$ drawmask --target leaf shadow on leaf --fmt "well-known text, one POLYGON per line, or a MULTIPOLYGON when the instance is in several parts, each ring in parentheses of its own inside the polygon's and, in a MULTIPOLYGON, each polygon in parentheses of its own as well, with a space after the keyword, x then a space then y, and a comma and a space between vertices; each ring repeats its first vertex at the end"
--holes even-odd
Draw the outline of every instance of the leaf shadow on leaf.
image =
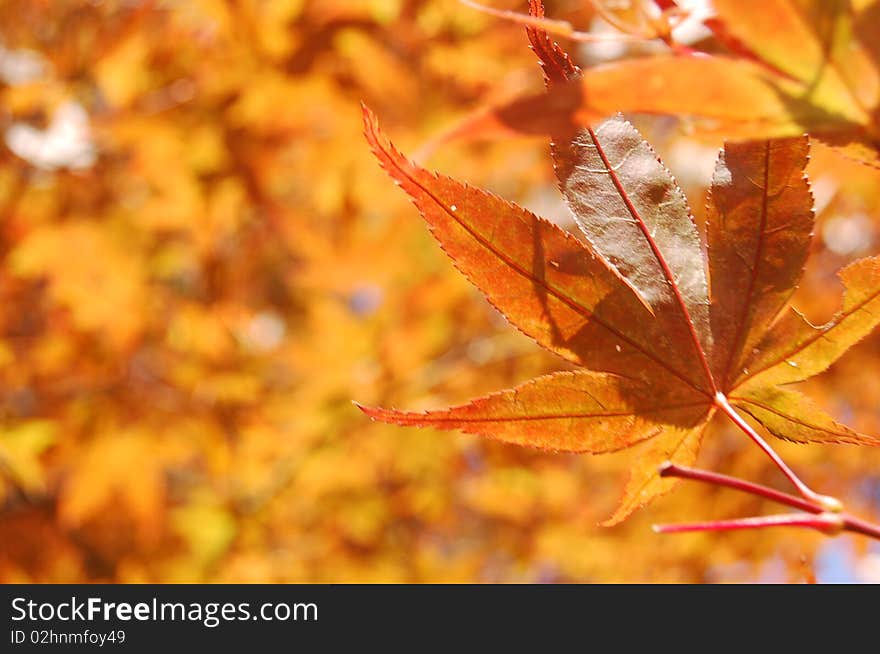
MULTIPOLYGON (((823 109, 820 103, 813 100, 814 93, 819 87, 821 81, 828 71, 840 74, 840 64, 833 61, 833 43, 835 26, 843 13, 851 10, 843 4, 829 3, 829 8, 832 12, 823 22, 824 32, 819 36, 822 47, 822 60, 811 80, 803 80, 804 93, 793 95, 776 86, 771 87, 791 115, 798 117, 808 108, 809 121, 805 123, 804 131, 833 147, 840 149, 844 155, 875 167, 880 167, 880 142, 869 135, 873 127, 853 122, 843 115, 823 109)), ((880 46, 876 31, 880 21, 880 1, 864 11, 852 29, 875 66, 880 70, 880 46)), ((873 112, 871 117, 875 125, 880 117, 880 108, 874 107, 860 107, 867 113, 873 112)), ((854 99, 856 93, 850 89, 854 99)))
POLYGON ((877 69, 880 69, 880 39, 878 39, 878 29, 880 29, 880 2, 874 2, 861 13, 854 25, 854 32, 856 37, 871 59, 877 69))
POLYGON ((817 21, 816 27, 822 31, 816 35, 821 45, 822 57, 821 65, 817 67, 813 80, 805 81, 807 88, 806 96, 810 95, 818 86, 827 69, 836 67, 831 58, 834 45, 835 27, 841 19, 841 15, 849 10, 845 3, 829 2, 822 8, 829 12, 823 15, 821 21, 817 21))
MULTIPOLYGON (((712 403, 707 394, 699 392, 699 382, 673 362, 686 358, 687 353, 677 352, 674 344, 667 339, 661 324, 635 297, 634 292, 622 283, 609 292, 593 309, 592 315, 605 317, 615 326, 638 325, 646 334, 640 342, 636 336, 625 333, 618 335, 598 320, 588 320, 574 330, 559 324, 550 308, 546 286, 538 283, 546 278, 546 263, 549 259, 559 271, 569 275, 586 276, 591 275, 590 266, 584 257, 593 256, 586 249, 581 257, 573 252, 551 260, 547 257, 540 239, 536 235, 533 239, 534 252, 531 273, 537 281, 533 285, 534 292, 544 311, 545 318, 551 329, 552 344, 562 349, 582 353, 588 360, 588 370, 611 373, 621 379, 642 384, 656 399, 655 406, 664 403, 698 406, 705 404, 707 410, 712 403), (644 354, 648 347, 657 348, 665 357, 661 361, 644 354)), ((679 415, 678 419, 665 422, 680 427, 691 427, 698 423, 700 416, 679 415)), ((657 411, 645 413, 643 417, 655 420, 657 411)), ((635 408, 645 403, 640 401, 632 403, 635 408)), ((699 365, 694 361, 692 367, 699 365)))
MULTIPOLYGON (((543 312, 551 329, 551 338, 554 343, 566 344, 559 327, 558 322, 554 319, 548 303, 548 296, 546 284, 546 260, 545 249, 539 233, 535 231, 532 235, 533 252, 532 261, 532 274, 535 280, 540 281, 533 284, 533 288, 543 312)), ((570 270, 569 266, 576 265, 576 261, 566 262, 564 271, 571 274, 576 270, 570 270)), ((566 256, 559 259, 576 259, 576 257, 566 256)), ((563 261, 558 263, 562 267, 563 261)))
POLYGON ((842 156, 874 168, 880 168, 880 141, 872 139, 860 129, 856 128, 850 130, 840 130, 815 133, 811 135, 826 145, 835 148, 842 156))
POLYGON ((825 110, 811 103, 808 91, 798 96, 793 96, 777 87, 771 87, 790 114, 796 117, 799 122, 804 123, 804 132, 826 144, 839 150, 843 156, 880 169, 880 142, 870 137, 864 125, 852 122, 839 114, 825 110), (816 125, 813 129, 808 129, 808 125, 816 125), (809 110, 808 118, 804 111, 809 110))

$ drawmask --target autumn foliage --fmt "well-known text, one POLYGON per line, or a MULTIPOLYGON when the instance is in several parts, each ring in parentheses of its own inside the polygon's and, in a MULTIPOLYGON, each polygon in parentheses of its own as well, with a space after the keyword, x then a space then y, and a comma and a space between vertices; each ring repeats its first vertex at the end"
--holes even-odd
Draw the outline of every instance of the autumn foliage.
POLYGON ((880 335, 874 328, 880 317, 880 51, 880 3, 871 0, 726 2, 578 2, 490 3, 495 15, 453 0, 300 0, 275 2, 95 3, 11 0, 0 6, 0 503, 0 580, 160 582, 694 581, 880 579, 878 551, 868 538, 788 528, 670 535, 653 533, 651 524, 772 515, 779 508, 766 497, 712 484, 678 483, 661 464, 704 469, 794 494, 791 483, 729 417, 733 413, 769 442, 811 489, 842 499, 849 514, 880 522, 880 335))

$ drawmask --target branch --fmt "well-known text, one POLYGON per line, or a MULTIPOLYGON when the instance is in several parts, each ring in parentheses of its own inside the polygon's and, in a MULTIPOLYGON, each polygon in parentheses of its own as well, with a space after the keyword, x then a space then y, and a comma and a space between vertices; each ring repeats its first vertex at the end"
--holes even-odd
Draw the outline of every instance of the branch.
POLYGON ((737 478, 708 471, 680 466, 667 462, 660 466, 659 473, 661 477, 673 477, 692 480, 737 490, 804 511, 814 515, 788 514, 760 517, 654 526, 654 530, 659 533, 680 533, 698 531, 723 531, 762 528, 781 526, 810 528, 818 530, 827 535, 836 535, 842 531, 847 531, 864 535, 880 541, 880 525, 874 524, 847 513, 826 510, 822 505, 758 484, 737 478))
MULTIPOLYGON (((460 3, 470 8, 489 15, 542 30, 548 33, 582 42, 640 42, 660 39, 661 37, 655 34, 630 33, 626 31, 619 33, 601 34, 577 31, 568 21, 551 19, 541 16, 536 16, 524 14, 513 11, 498 9, 481 4, 473 0, 459 0, 460 3)), ((619 25, 613 25, 621 29, 619 25)))
POLYGON ((817 514, 823 511, 822 507, 801 498, 758 484, 734 477, 699 469, 675 465, 670 462, 666 462, 660 466, 659 473, 661 477, 674 477, 704 482, 713 485, 727 487, 750 494, 763 497, 771 501, 804 511, 817 514))

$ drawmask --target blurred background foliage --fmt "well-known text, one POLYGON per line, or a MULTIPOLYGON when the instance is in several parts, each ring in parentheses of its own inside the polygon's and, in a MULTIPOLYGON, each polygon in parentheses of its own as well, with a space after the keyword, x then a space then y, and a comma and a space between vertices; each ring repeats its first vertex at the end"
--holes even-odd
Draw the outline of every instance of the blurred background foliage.
MULTIPOLYGON (((479 14, 452 0, 3 0, 0 11, 0 582, 595 582, 880 580, 880 552, 861 539, 790 531, 656 536, 651 522, 732 517, 776 511, 758 498, 687 484, 614 529, 595 525, 611 513, 636 451, 601 457, 543 454, 455 434, 405 430, 368 422, 350 402, 413 407, 445 406, 565 366, 509 326, 456 271, 430 237, 414 209, 374 163, 361 136, 359 101, 367 101, 400 147, 411 153, 473 108, 542 85, 521 27, 479 14)), ((861 167, 816 144, 810 166, 819 219, 813 251, 796 303, 816 322, 832 315, 841 291, 835 271, 853 259, 880 251, 880 171, 861 167)), ((445 146, 430 158, 430 166, 500 193, 570 228, 571 221, 558 196, 545 141, 514 138, 504 142, 445 146)), ((880 453, 850 447, 782 445, 780 451, 814 488, 843 497, 854 511, 880 520, 880 453)), ((863 432, 880 433, 880 334, 874 334, 808 389, 829 412, 863 432)), ((719 142, 695 139, 675 120, 644 119, 638 122, 688 193, 698 218, 719 142)), ((706 439, 701 465, 784 488, 779 475, 743 436, 718 424, 706 439)), ((598 24, 588 2, 548 2, 548 13, 585 29, 598 24)), ((581 64, 651 53, 653 44, 578 49, 581 64)))

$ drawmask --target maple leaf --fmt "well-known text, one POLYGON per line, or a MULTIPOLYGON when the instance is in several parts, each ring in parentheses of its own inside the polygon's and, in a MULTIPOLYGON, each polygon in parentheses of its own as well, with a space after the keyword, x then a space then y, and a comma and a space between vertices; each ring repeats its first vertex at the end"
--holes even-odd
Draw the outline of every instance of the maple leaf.
MULTIPOLYGON (((841 151, 844 155, 875 167, 880 166, 880 56, 876 35, 880 29, 880 2, 872 1, 853 6, 846 0, 815 2, 807 0, 723 0, 712 3, 717 14, 705 22, 719 42, 727 46, 733 57, 688 52, 619 61, 589 69, 567 84, 556 85, 546 93, 522 97, 497 107, 476 112, 446 134, 443 140, 510 133, 551 134, 565 124, 586 125, 619 111, 688 116, 705 131, 722 131, 727 139, 787 138, 807 132, 841 151)), ((532 15, 538 15, 537 3, 531 2, 532 15)))
POLYGON ((801 442, 842 442, 877 445, 878 440, 843 427, 797 392, 776 387, 821 372, 880 321, 880 256, 859 261, 843 271, 847 294, 842 312, 825 327, 816 328, 791 312, 767 330, 768 323, 783 309, 799 279, 813 227, 812 199, 804 173, 808 145, 805 137, 726 146, 718 162, 709 199, 708 283, 700 239, 681 190, 633 126, 618 116, 579 133, 572 141, 554 148, 562 190, 588 243, 584 244, 551 223, 499 197, 423 169, 404 157, 379 130, 375 116, 365 107, 366 137, 383 167, 411 197, 441 245, 457 266, 513 324, 551 351, 588 370, 551 374, 458 407, 422 413, 361 407, 371 418, 402 425, 456 429, 516 444, 561 451, 601 453, 652 440, 627 486, 622 504, 610 522, 623 520, 631 511, 669 489, 674 481, 656 476, 657 466, 667 460, 683 465, 694 463, 704 428, 716 409, 716 394, 728 397, 778 437, 801 442))
MULTIPOLYGON (((704 428, 719 407, 739 406, 777 437, 799 442, 840 442, 877 445, 880 441, 839 424, 798 392, 778 387, 823 371, 880 321, 880 256, 853 263, 842 274, 847 290, 842 311, 824 327, 813 327, 792 309, 777 322, 800 278, 813 227, 812 197, 805 174, 809 141, 802 137, 726 145, 717 163, 708 200, 708 257, 704 256, 700 236, 682 191, 637 130, 619 115, 593 127, 556 133, 552 150, 561 190, 586 240, 585 244, 547 221, 499 197, 423 169, 404 157, 380 131, 375 116, 364 106, 365 136, 384 169, 410 195, 437 240, 461 271, 509 321, 546 348, 586 370, 552 374, 459 406, 424 413, 361 407, 371 418, 399 425, 457 429, 510 443, 559 451, 603 453, 650 440, 631 475, 620 506, 606 524, 613 524, 672 487, 676 480, 660 478, 655 471, 663 461, 687 466, 695 462, 704 428)), ((580 71, 547 35, 532 27, 528 32, 550 87, 576 78, 580 71)))

